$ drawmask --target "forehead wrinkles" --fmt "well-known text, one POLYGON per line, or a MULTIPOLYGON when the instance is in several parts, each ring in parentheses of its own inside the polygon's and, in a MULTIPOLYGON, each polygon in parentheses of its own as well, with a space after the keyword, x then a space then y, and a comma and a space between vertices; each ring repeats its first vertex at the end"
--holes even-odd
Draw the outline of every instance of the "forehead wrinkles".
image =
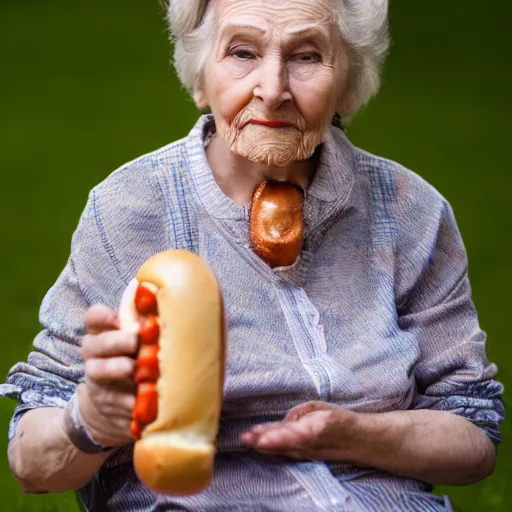
POLYGON ((261 27, 262 19, 270 27, 278 27, 288 33, 296 33, 308 28, 319 25, 328 26, 333 24, 335 19, 330 0, 218 0, 215 6, 219 22, 221 26, 233 20, 237 23, 244 21, 261 27))

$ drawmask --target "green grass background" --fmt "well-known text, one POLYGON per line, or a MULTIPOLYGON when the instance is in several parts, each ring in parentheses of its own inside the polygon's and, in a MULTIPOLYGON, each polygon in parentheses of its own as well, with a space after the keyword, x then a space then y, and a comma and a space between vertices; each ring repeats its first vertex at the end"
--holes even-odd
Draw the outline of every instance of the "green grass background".
MULTIPOLYGON (((2 328, 0 343, 0 380, 15 362, 26 359, 33 338, 39 329, 37 314, 43 295, 56 279, 67 258, 71 236, 91 188, 121 164, 187 134, 198 114, 180 85, 169 62, 171 53, 158 0, 0 0, 0 265, 1 270, 0 317, 2 328)), ((501 381, 508 387, 512 373, 512 349, 509 331, 511 272, 511 201, 512 183, 510 151, 511 83, 512 76, 509 26, 512 8, 508 1, 454 0, 393 0, 391 4, 392 50, 385 70, 382 92, 348 129, 352 141, 370 151, 397 160, 422 175, 451 201, 469 253, 471 282, 482 326, 488 333, 488 357, 499 364, 501 381)), ((512 448, 510 444, 510 422, 506 422, 495 475, 475 486, 436 489, 449 494, 459 511, 506 511, 511 505, 512 448)), ((74 512, 74 495, 23 496, 10 473, 5 455, 0 456, 0 511, 74 512)), ((7 427, 15 404, 5 399, 0 402, 0 453, 6 454, 7 427)))

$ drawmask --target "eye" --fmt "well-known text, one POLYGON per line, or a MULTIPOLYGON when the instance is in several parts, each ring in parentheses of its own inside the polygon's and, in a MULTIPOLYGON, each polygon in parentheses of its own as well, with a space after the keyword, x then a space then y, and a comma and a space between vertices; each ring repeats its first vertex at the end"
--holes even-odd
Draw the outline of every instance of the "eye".
POLYGON ((239 59, 246 60, 251 60, 256 58, 255 55, 251 52, 247 50, 239 50, 232 53, 230 54, 233 56, 239 59))
POLYGON ((322 58, 320 54, 316 52, 308 52, 304 53, 301 53, 295 54, 292 59, 301 63, 314 63, 321 62, 322 58))

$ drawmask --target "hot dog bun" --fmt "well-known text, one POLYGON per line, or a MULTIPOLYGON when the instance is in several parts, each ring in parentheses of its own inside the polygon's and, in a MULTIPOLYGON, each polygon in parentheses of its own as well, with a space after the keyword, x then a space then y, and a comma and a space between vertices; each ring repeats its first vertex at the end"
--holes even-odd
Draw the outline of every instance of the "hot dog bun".
MULTIPOLYGON (((203 491, 209 484, 213 475, 215 444, 218 431, 222 399, 226 335, 223 302, 219 285, 210 267, 201 259, 192 253, 181 250, 169 250, 157 254, 144 263, 137 274, 137 281, 155 290, 158 307, 160 330, 158 360, 160 375, 156 384, 158 395, 158 412, 155 421, 145 426, 134 448, 134 467, 139 478, 149 488, 158 492, 174 495, 187 495, 203 491)), ((120 308, 121 327, 125 324, 127 329, 134 326, 121 313, 127 309, 120 308)))

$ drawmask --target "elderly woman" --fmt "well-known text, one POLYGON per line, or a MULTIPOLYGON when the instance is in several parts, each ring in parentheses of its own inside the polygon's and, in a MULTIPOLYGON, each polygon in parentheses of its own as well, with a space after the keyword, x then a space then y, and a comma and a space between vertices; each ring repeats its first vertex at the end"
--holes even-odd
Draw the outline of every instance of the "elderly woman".
POLYGON ((177 72, 199 108, 207 109, 187 137, 125 165, 92 190, 73 238, 69 262, 41 305, 42 330, 26 363, 17 363, 0 392, 19 401, 10 426, 9 460, 14 475, 25 493, 78 491, 88 510, 133 511, 176 510, 204 511, 233 510, 433 511, 450 510, 448 499, 431 494, 433 484, 470 484, 492 474, 503 415, 502 386, 494 380, 497 370, 485 357, 485 335, 480 329, 470 293, 465 250, 450 205, 435 189, 411 171, 354 147, 336 121, 350 119, 378 90, 380 68, 388 48, 386 0, 173 0, 168 8, 177 72), (151 492, 135 477, 132 461, 133 440, 129 427, 134 398, 133 380, 135 336, 120 330, 116 313, 123 290, 146 258, 171 247, 194 251, 211 265, 221 284, 228 316, 228 354, 223 406, 214 480, 206 491, 191 497, 170 497, 151 492), (262 183, 303 195, 303 229, 296 252, 283 264, 262 256, 252 238, 254 192, 262 183))

